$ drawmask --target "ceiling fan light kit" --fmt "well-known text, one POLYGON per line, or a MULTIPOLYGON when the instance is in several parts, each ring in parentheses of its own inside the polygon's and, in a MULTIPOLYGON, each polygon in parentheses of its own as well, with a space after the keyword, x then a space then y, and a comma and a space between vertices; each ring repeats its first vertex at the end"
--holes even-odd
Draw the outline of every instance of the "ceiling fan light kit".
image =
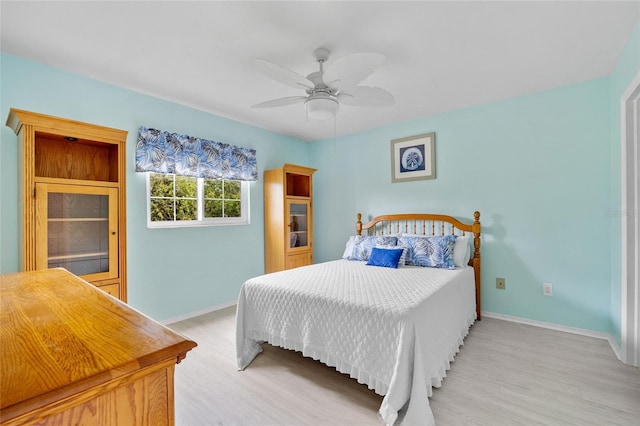
POLYGON ((335 97, 313 97, 315 98, 310 98, 305 101, 307 117, 311 119, 321 121, 333 119, 339 110, 339 104, 335 97))
POLYGON ((305 103, 307 118, 314 120, 329 120, 335 117, 340 108, 341 103, 351 106, 389 106, 394 104, 395 98, 386 90, 376 87, 360 86, 359 84, 375 71, 376 67, 383 63, 385 59, 383 55, 371 53, 357 53, 338 59, 324 70, 324 64, 328 59, 330 52, 324 48, 319 48, 314 51, 314 56, 319 65, 319 71, 312 72, 306 77, 290 70, 262 59, 255 59, 256 67, 269 77, 288 86, 305 90, 307 96, 291 96, 272 100, 253 105, 254 108, 267 108, 284 106, 299 103, 305 103))

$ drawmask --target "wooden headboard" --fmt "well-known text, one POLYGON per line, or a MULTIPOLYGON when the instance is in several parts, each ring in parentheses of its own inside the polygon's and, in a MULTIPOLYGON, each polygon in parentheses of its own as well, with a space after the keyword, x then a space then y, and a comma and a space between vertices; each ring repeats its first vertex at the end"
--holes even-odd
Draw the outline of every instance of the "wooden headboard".
POLYGON ((476 305, 477 319, 481 320, 481 267, 480 244, 481 225, 479 211, 474 211, 474 222, 466 224, 451 216, 436 214, 400 214, 384 215, 375 217, 365 224, 362 223, 362 215, 357 213, 356 234, 361 236, 364 230, 366 235, 388 235, 402 233, 417 234, 430 236, 435 235, 460 235, 473 234, 473 240, 474 252, 468 264, 474 268, 476 295, 476 305))

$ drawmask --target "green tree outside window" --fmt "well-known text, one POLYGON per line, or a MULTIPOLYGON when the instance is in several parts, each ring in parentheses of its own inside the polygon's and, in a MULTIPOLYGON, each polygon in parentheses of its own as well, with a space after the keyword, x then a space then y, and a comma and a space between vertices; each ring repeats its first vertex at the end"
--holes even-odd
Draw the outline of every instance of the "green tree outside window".
POLYGON ((198 178, 164 174, 150 173, 149 184, 150 220, 153 222, 198 221, 198 179, 202 179, 203 191, 203 218, 240 218, 242 214, 242 185, 240 181, 234 181, 198 178))

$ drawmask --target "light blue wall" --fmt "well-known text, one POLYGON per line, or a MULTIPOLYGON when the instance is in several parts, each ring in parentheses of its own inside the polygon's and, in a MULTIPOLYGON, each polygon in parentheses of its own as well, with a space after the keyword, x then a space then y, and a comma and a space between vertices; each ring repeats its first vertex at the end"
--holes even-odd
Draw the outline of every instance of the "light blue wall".
POLYGON ((629 85, 640 70, 640 25, 638 23, 618 61, 616 68, 610 78, 611 126, 611 186, 610 211, 614 213, 609 216, 612 240, 611 251, 611 293, 610 322, 613 335, 619 345, 621 338, 621 243, 621 166, 621 114, 620 107, 621 97, 629 85))
POLYGON ((1 110, 2 124, 0 150, 0 239, 1 255, 0 272, 6 273, 18 271, 18 234, 17 153, 16 136, 4 123, 11 107, 127 130, 127 223, 129 304, 156 319, 163 320, 236 300, 240 286, 248 278, 264 272, 263 227, 263 194, 261 182, 252 182, 250 204, 251 224, 246 226, 213 227, 180 229, 146 229, 146 191, 144 175, 134 172, 134 155, 137 130, 141 125, 188 134, 257 150, 259 174, 265 169, 279 167, 285 162, 309 164, 308 144, 300 141, 217 116, 45 66, 10 55, 1 54, 1 110))
POLYGON ((610 161, 609 80, 605 78, 581 84, 399 124, 336 139, 314 142, 311 146, 313 164, 318 170, 314 176, 316 261, 323 261, 340 257, 348 235, 352 235, 356 212, 362 212, 366 218, 380 214, 404 212, 430 212, 449 213, 471 221, 473 210, 480 210, 483 227, 482 257, 483 310, 605 332, 609 332, 610 300, 610 219, 604 214, 610 203, 610 161), (436 180, 391 183, 390 160, 390 140, 432 131, 436 133, 436 180), (554 297, 542 296, 543 282, 554 283, 554 297), (506 277, 506 290, 495 289, 495 277, 506 277))
MULTIPOLYGON (((147 230, 145 219, 145 178, 133 170, 135 135, 140 124, 185 133, 257 149, 260 171, 290 162, 319 168, 314 177, 315 260, 323 261, 340 257, 347 236, 352 234, 357 211, 369 218, 377 214, 414 211, 445 212, 470 221, 473 210, 481 210, 483 227, 483 310, 594 330, 614 333, 619 340, 620 324, 619 220, 605 213, 620 206, 619 165, 619 97, 639 68, 640 31, 637 26, 612 77, 390 126, 340 138, 308 144, 233 121, 4 54, 1 55, 1 115, 6 118, 10 106, 128 130, 128 223, 129 303, 160 321, 235 300, 242 281, 263 271, 262 187, 259 181, 251 186, 251 226, 233 227, 147 230), (391 184, 390 175, 390 140, 431 131, 436 133, 437 180, 391 184), (542 282, 554 283, 554 297, 542 297, 542 282), (495 290, 495 277, 506 277, 507 290, 495 290)), ((0 273, 18 270, 16 138, 8 127, 2 127, 0 149, 0 273)))

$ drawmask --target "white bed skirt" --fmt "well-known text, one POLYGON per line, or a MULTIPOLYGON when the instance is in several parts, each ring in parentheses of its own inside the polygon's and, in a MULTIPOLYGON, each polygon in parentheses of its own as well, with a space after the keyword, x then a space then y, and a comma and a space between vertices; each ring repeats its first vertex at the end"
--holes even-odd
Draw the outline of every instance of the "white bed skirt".
POLYGON ((236 325, 237 362, 240 369, 246 368, 260 351, 262 342, 301 352, 305 356, 322 362, 355 379, 384 397, 379 413, 385 424, 420 425, 434 425, 434 420, 428 400, 433 388, 439 386, 476 317, 474 274, 470 266, 453 270, 413 267, 395 269, 367 266, 362 262, 338 260, 252 278, 243 285, 238 302, 236 325))

